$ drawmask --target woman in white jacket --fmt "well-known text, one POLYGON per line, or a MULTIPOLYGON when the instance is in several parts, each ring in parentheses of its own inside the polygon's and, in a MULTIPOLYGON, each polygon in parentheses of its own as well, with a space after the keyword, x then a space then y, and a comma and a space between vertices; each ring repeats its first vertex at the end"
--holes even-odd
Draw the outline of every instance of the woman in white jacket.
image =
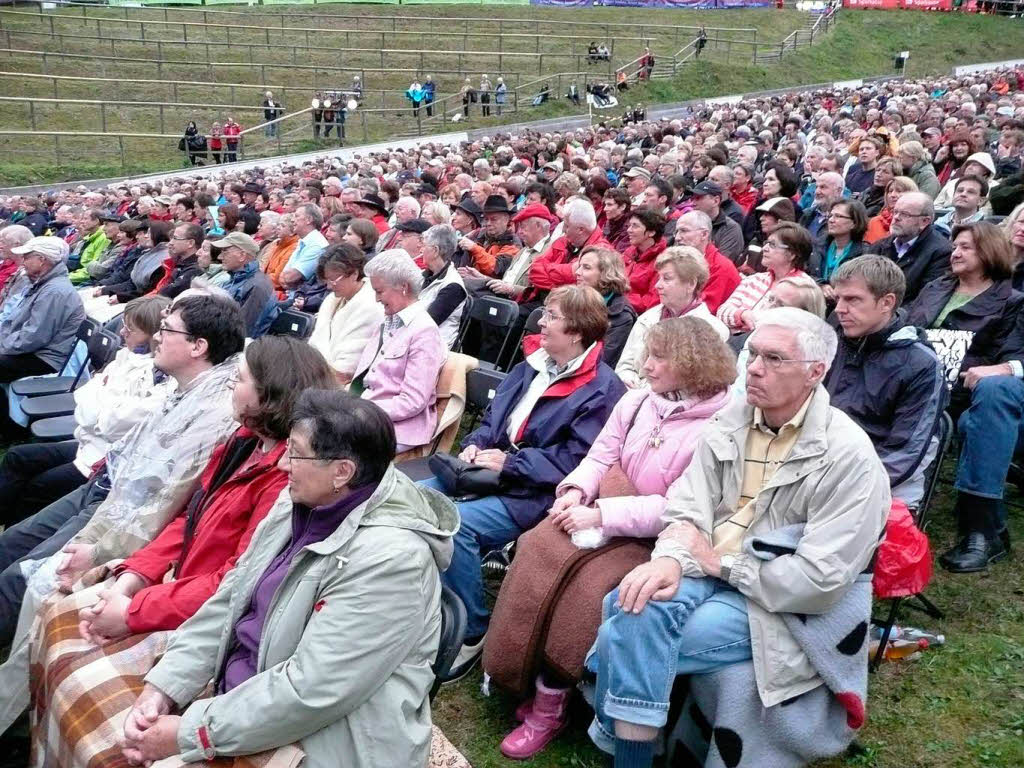
POLYGON ((676 246, 667 249, 657 258, 655 265, 658 275, 655 288, 662 302, 637 317, 615 369, 616 373, 627 386, 632 389, 646 386, 643 370, 646 358, 645 343, 649 330, 663 319, 685 316, 701 319, 708 323, 723 341, 729 338, 729 329, 713 315, 700 297, 709 276, 707 264, 701 253, 690 246, 676 246))
POLYGON ((320 307, 310 344, 324 355, 328 362, 335 370, 341 385, 347 385, 351 380, 364 349, 378 331, 384 318, 383 307, 375 299, 375 294, 363 274, 367 259, 363 251, 345 242, 329 247, 322 255, 317 268, 317 276, 325 282, 329 291, 320 307))
POLYGON ((125 345, 107 366, 75 391, 75 431, 73 440, 54 443, 31 443, 11 447, 0 464, 0 523, 9 526, 40 510, 86 482, 96 463, 103 459, 110 447, 148 414, 161 406, 174 385, 154 369, 151 346, 152 338, 159 328, 163 312, 170 302, 166 297, 154 296, 135 299, 126 305, 121 335, 125 345))

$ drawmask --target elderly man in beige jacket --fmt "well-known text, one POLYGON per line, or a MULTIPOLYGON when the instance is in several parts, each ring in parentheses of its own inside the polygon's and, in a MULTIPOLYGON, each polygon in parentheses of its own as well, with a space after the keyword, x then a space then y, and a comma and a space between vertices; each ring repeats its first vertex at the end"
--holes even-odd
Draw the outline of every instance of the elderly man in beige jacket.
POLYGON ((590 732, 598 746, 615 754, 615 768, 651 765, 657 731, 665 724, 675 675, 705 674, 732 664, 752 661, 760 700, 767 709, 816 688, 824 683, 785 623, 782 614, 823 614, 840 601, 871 561, 890 506, 888 479, 867 435, 847 416, 832 406, 821 382, 837 347, 835 332, 821 320, 797 308, 769 309, 749 341, 750 357, 746 378, 746 402, 735 401, 717 413, 687 470, 669 490, 666 523, 649 563, 636 567, 605 600, 605 619, 587 666, 597 674, 595 704, 597 715, 590 732), (804 526, 794 552, 766 560, 753 556, 744 546, 748 539, 797 525, 804 526))

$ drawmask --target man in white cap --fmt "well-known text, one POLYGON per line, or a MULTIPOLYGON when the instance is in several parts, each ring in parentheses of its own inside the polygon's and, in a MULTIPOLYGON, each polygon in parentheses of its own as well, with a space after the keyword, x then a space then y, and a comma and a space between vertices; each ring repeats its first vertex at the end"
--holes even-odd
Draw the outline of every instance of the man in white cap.
POLYGON ((637 166, 626 172, 623 177, 623 184, 631 197, 631 204, 637 207, 642 206, 645 198, 645 190, 651 178, 651 174, 644 168, 637 166))
POLYGON ((219 258, 224 269, 231 277, 223 287, 240 306, 248 337, 257 338, 266 333, 276 314, 277 299, 272 283, 265 273, 260 270, 258 262, 259 246, 249 235, 239 232, 231 232, 224 238, 210 243, 214 247, 220 249, 219 258))
MULTIPOLYGON (((67 243, 61 238, 44 236, 33 238, 23 245, 11 249, 12 253, 22 256, 22 268, 30 284, 17 306, 0 321, 0 383, 8 383, 25 376, 54 373, 62 366, 75 343, 77 330, 86 317, 82 301, 69 279, 66 261, 69 251, 67 243)), ((0 404, 0 428, 6 423, 8 410, 5 401, 0 404)))

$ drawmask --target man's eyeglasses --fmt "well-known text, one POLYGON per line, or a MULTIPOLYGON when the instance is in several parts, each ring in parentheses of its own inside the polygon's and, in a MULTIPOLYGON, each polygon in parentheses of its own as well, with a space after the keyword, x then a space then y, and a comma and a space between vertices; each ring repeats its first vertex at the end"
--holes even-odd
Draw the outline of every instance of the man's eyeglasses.
POLYGON ((160 324, 158 332, 162 334, 166 333, 170 333, 183 335, 188 336, 193 336, 190 332, 183 330, 179 330, 167 327, 165 324, 160 324))
POLYGON ((925 214, 919 213, 914 213, 903 211, 897 211, 899 210, 893 212, 893 218, 919 218, 925 216, 925 214))
POLYGON ((754 364, 757 359, 761 358, 767 368, 774 371, 780 370, 784 364, 805 363, 818 362, 814 360, 788 359, 782 357, 776 353, 768 352, 760 352, 752 348, 747 347, 750 355, 747 362, 748 367, 754 364))

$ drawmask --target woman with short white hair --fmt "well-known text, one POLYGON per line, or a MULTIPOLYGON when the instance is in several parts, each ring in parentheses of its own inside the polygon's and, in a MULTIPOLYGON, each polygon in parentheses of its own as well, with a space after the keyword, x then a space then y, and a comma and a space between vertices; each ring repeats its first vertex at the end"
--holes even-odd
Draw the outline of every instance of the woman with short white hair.
POLYGON ((438 326, 443 340, 450 350, 456 343, 468 293, 461 276, 451 261, 458 246, 459 235, 451 225, 436 225, 423 233, 421 255, 425 268, 423 272, 423 287, 420 294, 420 301, 427 309, 428 313, 438 326))
POLYGON ((375 403, 388 413, 395 427, 398 454, 426 444, 432 439, 437 422, 435 402, 438 377, 447 357, 447 350, 436 324, 418 298, 423 286, 423 274, 406 251, 398 248, 381 252, 365 265, 365 273, 385 316, 379 330, 366 346, 356 367, 349 391, 375 403))

